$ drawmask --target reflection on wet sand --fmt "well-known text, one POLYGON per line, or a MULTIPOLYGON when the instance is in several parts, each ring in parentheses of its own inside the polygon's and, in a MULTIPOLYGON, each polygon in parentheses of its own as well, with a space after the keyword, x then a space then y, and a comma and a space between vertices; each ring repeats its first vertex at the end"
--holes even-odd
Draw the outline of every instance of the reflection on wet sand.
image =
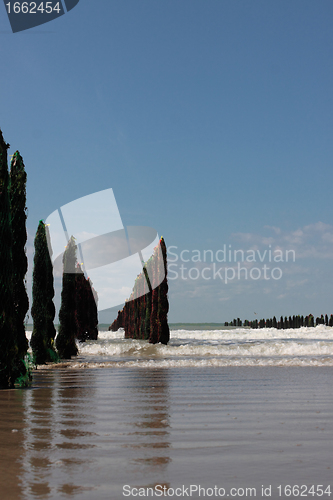
POLYGON ((27 483, 31 492, 36 496, 44 496, 50 494, 49 478, 51 474, 50 469, 51 463, 48 457, 48 454, 52 446, 52 408, 53 404, 52 395, 53 378, 49 378, 50 387, 43 387, 38 390, 31 390, 27 392, 25 400, 25 410, 26 424, 25 433, 26 439, 25 446, 26 452, 25 463, 25 467, 29 474, 27 478, 27 483))
POLYGON ((72 484, 72 473, 79 467, 85 466, 89 460, 77 457, 77 451, 95 447, 94 443, 85 442, 86 437, 90 438, 94 433, 85 431, 85 426, 93 424, 86 414, 86 407, 81 414, 80 409, 84 403, 85 398, 92 396, 90 388, 80 386, 80 376, 84 377, 82 373, 77 373, 73 384, 73 373, 69 379, 58 371, 48 370, 41 374, 37 372, 34 380, 38 385, 25 393, 24 403, 26 427, 24 431, 25 435, 25 455, 24 460, 25 482, 28 487, 26 493, 34 497, 49 497, 56 488, 58 492, 69 495, 84 491, 81 485, 72 484))
MULTIPOLYGON (((28 500, 38 498, 58 498, 63 495, 90 498, 117 498, 128 477, 133 482, 154 482, 160 478, 159 484, 167 485, 166 472, 170 462, 169 417, 169 392, 167 371, 161 370, 130 370, 124 375, 107 370, 69 370, 65 368, 39 369, 35 372, 33 388, 21 391, 1 391, 2 457, 1 493, 8 491, 8 499, 28 500), (8 421, 14 429, 13 433, 8 433, 8 421)), ((6 500, 5 494, 0 497, 6 500)))
POLYGON ((1 390, 0 393, 0 491, 2 500, 11 500, 15 499, 20 500, 23 498, 23 491, 22 478, 23 468, 21 459, 24 452, 24 428, 25 424, 24 417, 24 409, 23 405, 25 394, 25 390, 1 390))
POLYGON ((162 479, 158 484, 164 483, 165 474, 167 466, 171 461, 169 450, 170 446, 169 433, 170 421, 170 411, 168 377, 168 370, 159 369, 146 371, 141 370, 136 374, 134 374, 134 383, 131 389, 133 395, 134 411, 130 413, 130 418, 127 425, 136 430, 129 430, 128 435, 132 437, 133 441, 122 446, 131 447, 135 452, 135 458, 131 459, 131 464, 142 467, 142 474, 144 478, 151 474, 155 476, 157 475, 162 479))

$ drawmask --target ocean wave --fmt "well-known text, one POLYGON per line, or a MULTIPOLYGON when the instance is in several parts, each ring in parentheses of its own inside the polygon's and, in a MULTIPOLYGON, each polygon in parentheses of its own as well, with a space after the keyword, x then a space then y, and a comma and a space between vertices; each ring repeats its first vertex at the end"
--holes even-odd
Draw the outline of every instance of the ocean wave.
POLYGON ((314 357, 310 356, 305 357, 299 356, 295 357, 229 357, 215 358, 195 359, 191 358, 183 359, 156 359, 144 360, 140 359, 134 360, 114 361, 94 362, 74 360, 53 365, 44 365, 38 368, 41 369, 64 368, 73 370, 102 368, 103 369, 128 368, 141 368, 145 369, 168 368, 207 368, 253 366, 259 366, 263 367, 270 366, 284 367, 293 366, 313 367, 317 366, 320 367, 333 366, 333 356, 314 357))
POLYGON ((279 340, 267 342, 268 341, 258 341, 234 342, 214 344, 209 343, 193 344, 190 343, 177 345, 170 344, 166 346, 161 344, 157 344, 153 345, 146 342, 137 340, 133 341, 123 340, 125 341, 115 343, 106 341, 80 344, 80 355, 87 356, 108 356, 147 357, 185 357, 230 356, 302 356, 312 355, 314 356, 329 355, 333 353, 333 342, 324 340, 316 341, 297 341, 291 340, 285 341, 279 340))
POLYGON ((169 345, 151 344, 143 340, 125 339, 123 329, 116 332, 101 331, 97 341, 88 341, 84 343, 78 343, 79 351, 79 357, 68 362, 60 363, 58 367, 80 368, 85 367, 125 367, 138 366, 147 368, 151 367, 222 366, 333 366, 333 328, 321 325, 311 328, 289 329, 283 330, 271 329, 257 329, 239 328, 232 330, 173 330, 169 345))

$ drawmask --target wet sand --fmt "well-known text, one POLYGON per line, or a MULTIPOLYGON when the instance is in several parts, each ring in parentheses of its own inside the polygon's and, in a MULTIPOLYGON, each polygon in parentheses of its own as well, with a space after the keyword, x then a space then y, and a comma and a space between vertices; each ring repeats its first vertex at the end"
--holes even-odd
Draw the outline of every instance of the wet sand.
MULTIPOLYGON (((262 498, 261 488, 272 486, 270 499, 287 498, 279 494, 278 485, 326 485, 332 483, 333 388, 332 367, 224 367, 220 368, 167 368, 163 369, 125 368, 74 369, 64 368, 39 369, 35 372, 33 387, 28 390, 0 390, 0 490, 2 500, 75 498, 92 500, 134 498, 123 494, 123 486, 128 484, 132 488, 164 486, 172 493, 172 489, 199 485, 209 493, 209 488, 226 488, 226 496, 232 488, 253 488, 251 497, 262 498)), ((192 498, 203 498, 203 489, 200 496, 192 490, 192 498)), ((245 497, 241 490, 234 498, 245 497)))

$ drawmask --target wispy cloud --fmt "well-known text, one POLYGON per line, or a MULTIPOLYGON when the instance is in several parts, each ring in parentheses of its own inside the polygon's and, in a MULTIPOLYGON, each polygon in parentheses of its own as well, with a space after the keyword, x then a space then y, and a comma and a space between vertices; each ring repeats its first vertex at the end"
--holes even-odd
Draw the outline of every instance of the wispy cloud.
POLYGON ((257 233, 233 233, 230 239, 236 243, 247 245, 255 250, 262 247, 271 245, 272 250, 280 250, 284 252, 287 250, 294 250, 296 254, 297 259, 311 258, 320 259, 333 259, 332 247, 333 241, 333 225, 327 224, 319 221, 319 222, 301 227, 291 231, 286 231, 281 228, 273 226, 265 226, 264 229, 272 234, 264 235, 257 233))

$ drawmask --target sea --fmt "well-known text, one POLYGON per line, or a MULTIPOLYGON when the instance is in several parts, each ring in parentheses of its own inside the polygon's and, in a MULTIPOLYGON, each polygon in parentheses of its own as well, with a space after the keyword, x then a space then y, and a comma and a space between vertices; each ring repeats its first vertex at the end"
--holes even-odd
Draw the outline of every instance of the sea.
POLYGON ((171 325, 170 341, 167 345, 157 344, 153 345, 144 340, 125 339, 123 328, 116 332, 103 331, 99 331, 98 340, 79 344, 79 356, 66 365, 75 368, 104 367, 124 368, 137 367, 144 368, 191 367, 252 366, 333 366, 333 328, 323 325, 319 325, 315 327, 304 327, 297 329, 283 329, 279 330, 272 328, 257 329, 225 327, 219 324, 181 324, 171 325))

